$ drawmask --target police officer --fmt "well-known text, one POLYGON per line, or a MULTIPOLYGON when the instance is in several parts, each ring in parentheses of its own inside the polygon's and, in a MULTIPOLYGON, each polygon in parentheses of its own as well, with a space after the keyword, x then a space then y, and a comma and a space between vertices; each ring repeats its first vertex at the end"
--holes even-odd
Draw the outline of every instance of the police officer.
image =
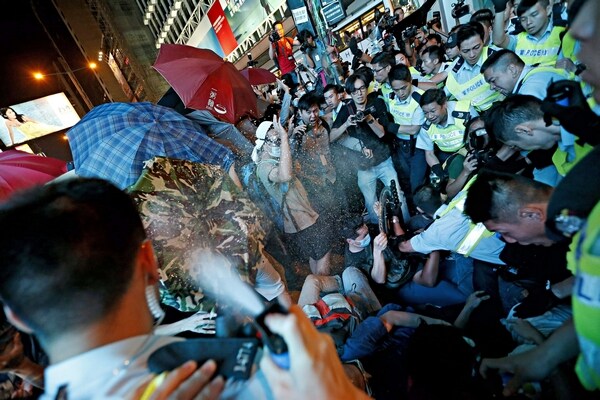
POLYGON ((565 29, 563 26, 554 26, 551 16, 552 6, 548 0, 522 0, 517 8, 517 14, 525 31, 515 36, 506 34, 504 30, 504 16, 507 0, 493 0, 496 11, 494 20, 493 39, 494 45, 514 51, 526 64, 530 65, 538 63, 542 65, 554 65, 558 59, 561 47, 561 38, 565 29))
POLYGON ((480 72, 480 68, 487 58, 493 51, 483 45, 483 27, 480 23, 474 22, 465 25, 458 29, 457 34, 457 41, 460 52, 460 57, 453 64, 449 70, 445 88, 446 94, 453 99, 470 101, 474 108, 480 112, 489 109, 495 101, 501 100, 502 96, 497 92, 493 91, 485 80, 480 72))
POLYGON ((506 48, 492 54, 483 64, 481 70, 485 80, 489 83, 492 90, 496 90, 505 96, 517 93, 531 95, 541 99, 546 98, 548 83, 571 78, 571 74, 562 69, 558 69, 548 66, 532 65, 526 65, 521 58, 511 51, 506 48))
POLYGON ((465 123, 472 117, 476 117, 477 113, 468 101, 448 101, 442 89, 429 89, 422 95, 419 103, 424 113, 426 121, 418 133, 416 144, 416 148, 424 150, 427 164, 431 167, 432 172, 439 177, 443 177, 441 162, 445 161, 449 156, 464 146, 464 139, 465 123), (434 144, 440 149, 436 155, 434 144))
POLYGON ((412 85, 412 79, 410 71, 405 65, 397 65, 390 69, 388 77, 393 91, 388 100, 388 106, 390 113, 393 117, 393 122, 388 125, 388 131, 395 134, 393 158, 399 175, 400 183, 406 193, 412 193, 423 183, 427 166, 424 151, 416 148, 416 138, 425 120, 423 112, 419 104, 423 91, 412 85))

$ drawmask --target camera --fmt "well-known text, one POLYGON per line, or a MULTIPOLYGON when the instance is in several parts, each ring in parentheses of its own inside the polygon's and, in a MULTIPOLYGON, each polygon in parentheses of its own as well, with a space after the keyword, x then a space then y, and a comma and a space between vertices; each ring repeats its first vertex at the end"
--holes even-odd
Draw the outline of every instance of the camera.
POLYGON ((441 19, 438 17, 434 17, 434 18, 426 22, 426 24, 429 29, 434 29, 432 28, 436 25, 438 25, 441 23, 441 19))
POLYGON ((451 13, 452 17, 458 19, 468 14, 469 14, 469 5, 464 4, 466 0, 458 0, 457 3, 453 3, 452 6, 453 7, 451 13))
POLYGON ((492 149, 482 149, 480 150, 471 150, 467 155, 467 157, 472 156, 477 160, 477 170, 484 167, 491 159, 493 157, 493 153, 494 153, 492 149))
POLYGON ((402 36, 404 39, 408 39, 416 36, 417 35, 418 27, 413 25, 407 28, 402 32, 402 36))
POLYGON ((279 41, 281 38, 278 32, 274 29, 274 31, 273 29, 269 35, 269 40, 274 43, 275 42, 279 41))
POLYGON ((370 106, 366 108, 364 109, 366 110, 358 110, 355 114, 356 119, 357 121, 361 121, 368 115, 373 114, 376 110, 374 106, 370 106))

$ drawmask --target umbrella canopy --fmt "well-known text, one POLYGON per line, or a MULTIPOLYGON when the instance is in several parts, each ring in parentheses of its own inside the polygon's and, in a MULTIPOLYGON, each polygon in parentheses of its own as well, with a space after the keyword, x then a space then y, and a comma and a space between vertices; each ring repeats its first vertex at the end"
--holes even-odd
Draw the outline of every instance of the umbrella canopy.
POLYGON ((277 78, 274 74, 267 70, 262 68, 245 68, 239 72, 248 80, 251 85, 257 85, 268 84, 276 82, 277 78))
POLYGON ((147 163, 138 182, 128 189, 136 203, 147 233, 153 244, 160 265, 162 302, 181 311, 210 310, 214 304, 214 299, 207 298, 202 289, 198 267, 198 251, 208 249, 225 257, 230 265, 219 264, 213 267, 231 269, 243 280, 251 284, 256 282, 258 268, 265 264, 272 264, 263 247, 265 232, 261 224, 268 223, 262 213, 251 201, 246 193, 237 187, 224 171, 214 166, 159 157, 147 163))
POLYGON ((246 114, 256 116, 256 97, 248 81, 240 73, 232 63, 225 61, 210 50, 195 48, 190 46, 174 44, 163 44, 160 49, 154 67, 166 80, 182 100, 185 106, 193 109, 210 111, 214 116, 235 124, 246 114))
POLYGON ((10 150, 0 153, 0 199, 6 199, 12 192, 40 184, 46 183, 67 171, 66 163, 61 160, 32 154, 16 150, 10 150))
POLYGON ((134 184, 141 174, 145 162, 155 156, 163 156, 217 165, 228 171, 234 160, 234 155, 230 150, 211 139, 195 124, 170 108, 155 105, 147 102, 141 103, 108 103, 95 107, 67 132, 77 174, 81 176, 102 178, 110 181, 122 189, 134 184))

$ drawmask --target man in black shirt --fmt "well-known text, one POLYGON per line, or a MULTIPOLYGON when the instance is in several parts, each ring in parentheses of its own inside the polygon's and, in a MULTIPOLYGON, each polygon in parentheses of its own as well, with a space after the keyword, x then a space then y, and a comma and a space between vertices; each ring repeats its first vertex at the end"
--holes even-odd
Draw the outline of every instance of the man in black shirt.
POLYGON ((379 221, 372 207, 377 199, 376 189, 377 179, 381 180, 387 187, 393 179, 402 205, 403 216, 407 221, 409 216, 404 195, 398 184, 398 177, 393 165, 389 146, 393 137, 385 129, 390 122, 384 101, 380 98, 367 96, 368 81, 363 76, 354 74, 346 80, 346 90, 353 100, 342 106, 333 125, 332 133, 337 129, 343 133, 335 138, 332 134, 331 141, 336 140, 347 149, 348 168, 358 168, 358 185, 363 195, 368 213, 368 222, 375 224, 379 221))

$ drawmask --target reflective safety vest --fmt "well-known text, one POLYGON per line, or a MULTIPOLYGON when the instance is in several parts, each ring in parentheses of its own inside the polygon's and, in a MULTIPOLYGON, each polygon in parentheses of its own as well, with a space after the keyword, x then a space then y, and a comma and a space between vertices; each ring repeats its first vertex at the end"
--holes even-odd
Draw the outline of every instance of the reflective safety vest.
POLYGON ((569 160, 569 153, 559 148, 557 148, 552 157, 552 161, 558 172, 561 176, 565 176, 569 171, 577 162, 585 157, 594 147, 586 143, 582 146, 576 143, 574 143, 575 156, 573 160, 569 160))
POLYGON ((391 83, 386 82, 382 84, 380 84, 379 89, 381 91, 383 100, 387 103, 386 104, 387 106, 390 98, 390 94, 394 92, 390 84, 391 83))
MULTIPOLYGON (((464 255, 468 257, 477 246, 482 239, 493 236, 495 232, 488 231, 482 223, 474 224, 471 220, 469 230, 468 232, 458 246, 454 251, 457 253, 464 255)), ((448 207, 440 213, 439 217, 441 218, 455 208, 459 210, 462 214, 467 194, 467 190, 474 182, 477 176, 475 174, 465 185, 462 191, 457 194, 448 205, 448 207)))
POLYGON ((591 212, 583 229, 574 236, 570 251, 567 256, 569 267, 575 275, 575 283, 572 296, 572 303, 574 324, 580 348, 580 353, 575 369, 581 383, 588 391, 600 389, 600 269, 600 201, 591 212))
POLYGON ((529 39, 527 32, 522 32, 517 35, 517 40, 515 49, 515 53, 524 61, 526 65, 540 64, 543 65, 554 65, 558 57, 561 47, 561 34, 565 29, 564 27, 554 26, 548 38, 543 42, 535 42, 529 39))
POLYGON ((464 100, 457 102, 455 109, 451 114, 454 119, 454 123, 445 127, 441 127, 437 125, 432 125, 428 120, 423 126, 424 129, 433 142, 438 146, 441 151, 449 153, 454 153, 464 146, 464 138, 465 124, 470 118, 470 114, 469 110, 471 105, 469 101, 464 100))
MULTIPOLYGON (((409 102, 405 104, 399 104, 399 101, 395 95, 393 99, 388 98, 389 106, 389 113, 393 116, 395 124, 402 125, 412 125, 412 118, 414 114, 420 107, 419 102, 421 96, 423 92, 422 89, 414 88, 413 92, 409 98, 409 102)), ((411 136, 407 134, 396 133, 396 135, 399 139, 410 140, 411 136)))
MULTIPOLYGON (((527 72, 523 78, 518 84, 514 92, 515 93, 519 93, 521 88, 526 81, 530 78, 534 76, 538 73, 549 72, 559 75, 564 79, 573 80, 576 76, 572 73, 563 69, 555 68, 551 66, 543 66, 538 64, 534 64, 532 68, 527 72)), ((548 86, 550 83, 548 81, 548 86)))
POLYGON ((569 59, 575 63, 577 59, 575 52, 576 39, 571 35, 570 31, 567 31, 562 39, 561 46, 559 54, 561 50, 564 57, 569 59))
MULTIPOLYGON (((465 62, 461 57, 449 73, 446 80, 446 88, 452 97, 458 100, 469 100, 475 109, 479 112, 489 109, 495 101, 500 101, 503 97, 500 93, 491 89, 489 84, 484 79, 483 74, 479 74, 465 83, 459 84, 456 77, 465 62)), ((484 63, 489 55, 494 52, 485 46, 482 53, 484 63)))

